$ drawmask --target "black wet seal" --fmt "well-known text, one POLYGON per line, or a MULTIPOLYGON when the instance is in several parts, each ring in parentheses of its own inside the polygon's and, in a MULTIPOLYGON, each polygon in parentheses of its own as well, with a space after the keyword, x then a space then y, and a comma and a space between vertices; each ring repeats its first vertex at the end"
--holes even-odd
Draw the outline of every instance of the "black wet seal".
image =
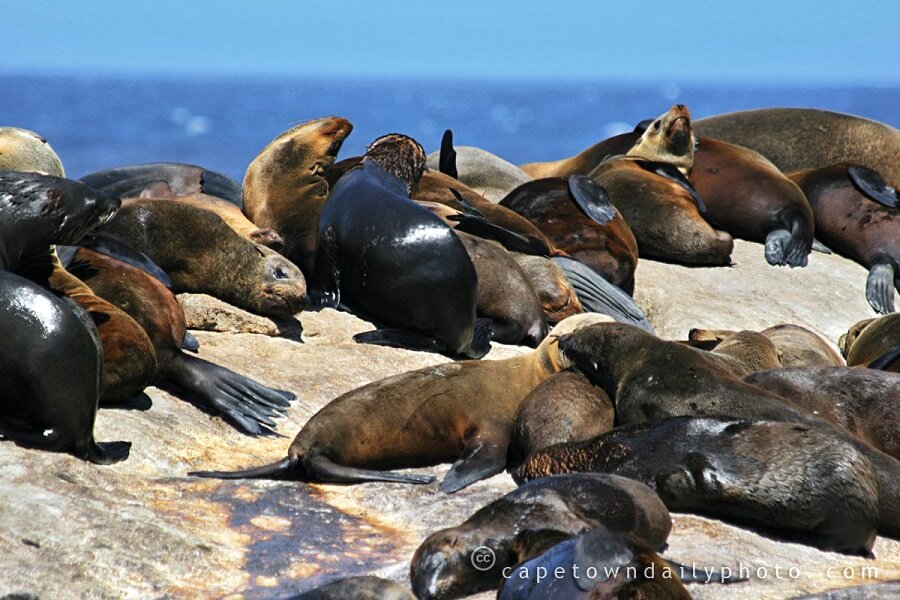
POLYGON ((321 499, 321 493, 303 482, 267 482, 223 481, 207 498, 229 507, 231 515, 229 523, 232 529, 250 538, 244 570, 249 575, 247 587, 240 592, 246 600, 260 600, 274 598, 287 598, 320 586, 340 577, 369 574, 374 570, 400 562, 404 544, 398 532, 369 522, 341 511, 321 499), (285 528, 263 528, 252 522, 260 517, 290 521, 285 528))

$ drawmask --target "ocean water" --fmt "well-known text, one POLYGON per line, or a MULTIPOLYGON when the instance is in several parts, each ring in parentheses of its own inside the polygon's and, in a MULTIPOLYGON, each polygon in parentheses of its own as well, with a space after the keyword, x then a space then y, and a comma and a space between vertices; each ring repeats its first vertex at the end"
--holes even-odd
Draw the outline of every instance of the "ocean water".
POLYGON ((361 154, 368 143, 383 133, 400 132, 416 138, 429 152, 438 148, 443 129, 453 128, 457 145, 480 146, 516 164, 567 157, 604 138, 630 129, 640 120, 659 115, 675 103, 687 104, 696 118, 738 110, 767 107, 813 107, 854 114, 900 126, 900 87, 797 87, 744 85, 678 85, 671 83, 559 82, 503 82, 265 79, 205 79, 133 77, 0 75, 0 124, 30 128, 46 137, 61 157, 71 178, 105 168, 134 163, 165 161, 196 163, 241 180, 247 165, 268 142, 289 127, 306 120, 329 115, 347 117, 356 127, 342 149, 341 157, 361 154))

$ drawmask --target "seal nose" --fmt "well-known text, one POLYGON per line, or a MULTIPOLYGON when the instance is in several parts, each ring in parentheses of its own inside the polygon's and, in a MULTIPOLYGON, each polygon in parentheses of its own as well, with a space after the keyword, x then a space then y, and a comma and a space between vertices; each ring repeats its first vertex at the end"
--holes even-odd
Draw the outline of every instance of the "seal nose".
POLYGON ((680 110, 684 110, 685 109, 685 105, 683 104, 677 104, 676 107, 676 109, 680 110))

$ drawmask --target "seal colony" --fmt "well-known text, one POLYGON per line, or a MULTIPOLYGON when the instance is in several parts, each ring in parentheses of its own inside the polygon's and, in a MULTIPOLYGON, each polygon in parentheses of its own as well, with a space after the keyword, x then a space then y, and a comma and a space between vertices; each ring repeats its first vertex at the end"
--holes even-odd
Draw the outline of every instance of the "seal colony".
MULTIPOLYGON (((876 535, 900 539, 900 412, 900 333, 895 316, 897 201, 893 128, 821 111, 764 112, 694 121, 681 103, 659 116, 568 159, 516 167, 479 148, 454 148, 449 131, 430 162, 418 141, 396 132, 374 139, 364 156, 334 162, 353 125, 338 116, 308 121, 274 138, 249 166, 242 185, 200 166, 161 162, 112 168, 70 182, 50 145, 38 134, 10 127, 0 131, 0 230, 0 435, 28 448, 65 451, 94 463, 111 464, 128 458, 128 442, 97 443, 92 434, 98 406, 131 398, 149 385, 176 385, 249 435, 278 432, 278 419, 305 390, 278 391, 200 359, 174 292, 196 290, 273 319, 303 319, 303 311, 335 307, 374 321, 377 330, 355 335, 355 341, 441 353, 458 360, 373 381, 336 397, 305 422, 281 460, 240 471, 193 471, 204 477, 283 479, 283 484, 384 482, 431 485, 434 477, 395 470, 451 463, 434 494, 454 493, 507 469, 521 486, 457 524, 429 534, 411 559, 409 581, 396 585, 369 578, 332 583, 309 597, 380 596, 450 598, 494 588, 502 598, 634 594, 686 598, 695 582, 666 557, 672 511, 700 513, 771 536, 831 551, 871 557, 876 535), (729 266, 734 236, 759 242, 770 265, 798 267, 809 265, 814 239, 870 270, 865 296, 880 318, 865 313, 841 342, 846 364, 818 333, 785 322, 753 331, 695 329, 682 340, 660 339, 631 295, 641 258, 718 268, 729 266), (657 576, 542 582, 531 576, 536 569, 554 569, 577 560, 656 569, 657 576), (503 360, 484 360, 494 341, 533 346, 532 352, 503 360), (483 546, 499 561, 486 570, 473 569, 475 552, 483 546), (809 139, 804 149, 778 130, 809 139)), ((216 469, 216 454, 192 457, 189 469, 216 469)))

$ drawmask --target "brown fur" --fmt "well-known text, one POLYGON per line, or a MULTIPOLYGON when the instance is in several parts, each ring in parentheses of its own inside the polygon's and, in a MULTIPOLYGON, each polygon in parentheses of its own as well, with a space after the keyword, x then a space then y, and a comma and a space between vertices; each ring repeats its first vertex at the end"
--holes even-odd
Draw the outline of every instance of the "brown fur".
POLYGON ((630 150, 641 136, 639 133, 629 132, 603 140, 572 157, 555 161, 522 165, 521 168, 534 178, 565 177, 578 174, 587 175, 592 171, 605 159, 612 156, 624 155, 630 150))
POLYGON ((243 183, 243 209, 248 218, 259 227, 277 231, 284 237, 284 254, 304 271, 308 278, 311 274, 318 230, 318 218, 330 190, 324 174, 333 163, 342 143, 352 130, 350 122, 337 116, 304 123, 281 134, 261 151, 248 167, 243 183))
MULTIPOLYGON (((844 366, 844 362, 827 341, 817 334, 803 327, 790 324, 781 324, 766 329, 758 333, 769 339, 775 347, 780 364, 784 368, 815 366, 844 366)), ((710 330, 693 328, 689 334, 689 339, 696 342, 709 341, 714 348, 717 343, 736 333, 730 330, 710 330)))
POLYGON ((555 324, 570 316, 583 313, 584 309, 565 275, 557 265, 547 258, 516 253, 511 253, 529 279, 541 302, 545 316, 550 324, 555 324))
POLYGON ((750 331, 739 331, 727 337, 710 353, 724 360, 724 361, 735 375, 742 378, 751 373, 764 370, 783 367, 775 345, 764 335, 750 331))
POLYGON ((29 130, 13 127, 0 127, 0 171, 17 171, 36 172, 61 177, 65 176, 64 168, 57 154, 42 136, 29 130))
MULTIPOLYGON (((846 358, 848 366, 867 366, 888 352, 900 345, 900 313, 893 313, 885 316, 860 322, 854 325, 841 339, 841 346, 846 358)), ((890 362, 884 370, 896 373, 900 371, 900 356, 890 362)))

